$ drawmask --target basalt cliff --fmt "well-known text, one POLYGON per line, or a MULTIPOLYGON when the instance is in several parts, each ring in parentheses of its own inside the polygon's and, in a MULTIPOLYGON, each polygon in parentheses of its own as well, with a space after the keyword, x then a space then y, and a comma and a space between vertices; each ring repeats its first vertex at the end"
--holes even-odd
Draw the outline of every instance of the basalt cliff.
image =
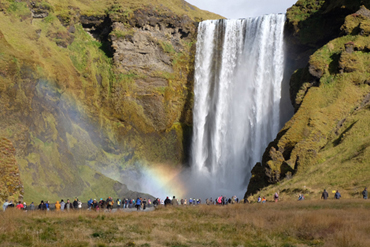
POLYGON ((331 192, 339 189, 343 197, 361 197, 360 191, 370 183, 370 168, 369 164, 370 152, 369 126, 370 92, 370 1, 330 0, 322 1, 300 0, 291 8, 287 10, 286 39, 289 53, 288 58, 288 67, 294 70, 290 80, 290 98, 295 109, 295 113, 291 120, 287 122, 276 138, 267 148, 260 163, 254 167, 246 196, 253 200, 255 196, 271 196, 276 192, 280 192, 283 198, 296 197, 300 194, 304 194, 308 197, 320 199, 320 193, 324 188, 331 192))
POLYGON ((12 162, 1 160, 1 169, 8 169, 16 177, 12 183, 1 180, 1 199, 14 195, 25 195, 25 199, 34 200, 48 199, 55 200, 65 197, 78 196, 82 198, 100 197, 104 195, 119 196, 136 196, 135 192, 129 191, 126 185, 135 182, 128 179, 136 174, 140 166, 159 164, 173 166, 186 163, 192 123, 193 77, 193 64, 197 23, 203 19, 218 19, 222 17, 199 9, 181 0, 154 1, 60 1, 56 0, 14 1, 1 0, 0 6, 0 132, 1 142, 12 147, 1 151, 12 162))

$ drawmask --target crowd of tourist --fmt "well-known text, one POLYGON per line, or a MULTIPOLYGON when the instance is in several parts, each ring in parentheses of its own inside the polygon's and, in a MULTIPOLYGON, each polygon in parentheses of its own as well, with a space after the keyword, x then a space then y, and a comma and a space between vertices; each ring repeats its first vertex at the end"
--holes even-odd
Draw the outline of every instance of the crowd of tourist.
MULTIPOLYGON (((157 207, 161 205, 168 206, 170 205, 175 206, 197 205, 202 204, 202 200, 194 198, 184 199, 178 200, 174 195, 172 199, 168 197, 163 200, 156 198, 153 202, 149 199, 138 197, 135 199, 126 198, 122 199, 117 198, 115 202, 110 196, 104 201, 102 197, 100 200, 92 199, 88 200, 86 204, 84 204, 76 197, 72 203, 68 198, 66 201, 62 200, 52 204, 48 201, 42 201, 36 206, 33 201, 29 206, 26 202, 17 201, 17 203, 13 203, 13 201, 6 200, 3 204, 3 212, 8 208, 16 208, 20 210, 31 211, 36 210, 47 211, 51 210, 62 211, 79 210, 83 208, 96 211, 102 210, 111 211, 114 209, 118 210, 125 209, 145 210, 149 207, 157 207)), ((214 199, 208 197, 205 201, 205 205, 224 205, 240 203, 239 199, 235 196, 228 198, 224 196, 220 196, 214 199)), ((320 198, 326 200, 329 198, 329 194, 325 188, 320 198)), ((266 203, 266 197, 259 196, 256 203, 266 203)), ((368 199, 368 192, 366 186, 362 193, 363 199, 368 199)), ((333 191, 335 199, 340 199, 341 195, 338 190, 333 191)), ((273 197, 275 202, 278 202, 279 198, 279 194, 275 193, 273 197)), ((298 200, 300 201, 305 199, 304 195, 300 193, 298 200)), ((242 203, 246 203, 249 201, 245 198, 242 203)))

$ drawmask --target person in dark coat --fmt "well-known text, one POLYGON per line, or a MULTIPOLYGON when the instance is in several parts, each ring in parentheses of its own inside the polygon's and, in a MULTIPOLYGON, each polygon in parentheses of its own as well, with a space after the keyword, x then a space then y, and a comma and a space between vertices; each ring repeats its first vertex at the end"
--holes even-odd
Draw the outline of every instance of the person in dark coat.
POLYGON ((77 209, 78 207, 78 201, 76 197, 73 203, 73 208, 77 209))
POLYGON ((338 190, 337 190, 334 197, 336 198, 334 199, 340 199, 341 197, 341 195, 338 190))
POLYGON ((167 197, 164 202, 164 204, 165 206, 170 205, 171 205, 171 199, 170 201, 169 197, 167 197))
POLYGON ((39 210, 46 210, 47 208, 45 204, 44 205, 44 201, 41 201, 41 202, 38 207, 39 210))
POLYGON ((322 199, 326 200, 328 197, 328 193, 325 188, 322 194, 321 199, 322 199))
POLYGON ((143 206, 143 210, 147 209, 146 208, 147 201, 145 197, 142 202, 143 206))
POLYGON ((363 199, 368 199, 368 192, 366 186, 362 193, 363 197, 363 199))

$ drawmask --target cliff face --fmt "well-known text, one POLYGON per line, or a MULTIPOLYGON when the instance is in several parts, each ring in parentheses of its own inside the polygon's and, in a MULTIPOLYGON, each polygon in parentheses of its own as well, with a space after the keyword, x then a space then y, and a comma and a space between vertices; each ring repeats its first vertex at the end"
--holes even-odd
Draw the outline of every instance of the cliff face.
POLYGON ((10 198, 14 202, 18 200, 23 198, 23 186, 20 177, 19 169, 15 157, 15 149, 12 144, 9 140, 4 138, 0 138, 0 203, 10 198))
POLYGON ((210 13, 201 11, 183 1, 164 1, 159 5, 152 4, 148 1, 90 1, 76 1, 75 5, 56 0, 0 2, 0 117, 0 135, 10 139, 14 145, 25 192, 25 198, 35 200, 48 198, 54 200, 67 196, 79 196, 83 198, 105 195, 130 195, 126 185, 127 172, 136 172, 140 166, 159 163, 173 166, 184 162, 189 142, 192 122, 191 115, 194 44, 196 35, 196 20, 220 17, 210 13))
POLYGON ((369 35, 370 13, 370 5, 368 1, 330 1, 300 1, 287 12, 287 40, 292 48, 290 55, 290 64, 297 69, 291 77, 290 86, 291 99, 296 111, 293 117, 280 132, 275 140, 268 147, 263 155, 262 164, 257 164, 252 171, 252 176, 246 196, 259 192, 269 195, 279 191, 288 196, 295 196, 299 193, 311 194, 316 197, 324 188, 331 190, 341 189, 344 196, 359 196, 357 192, 369 183, 369 175, 370 168, 366 161, 370 155, 368 115, 370 91, 369 83, 370 79, 370 39, 369 35))

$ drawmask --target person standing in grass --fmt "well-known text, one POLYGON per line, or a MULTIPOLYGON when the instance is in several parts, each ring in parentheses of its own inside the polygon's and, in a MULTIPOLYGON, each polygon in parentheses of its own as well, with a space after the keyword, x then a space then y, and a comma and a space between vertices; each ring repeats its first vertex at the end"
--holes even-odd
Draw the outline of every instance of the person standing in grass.
POLYGON ((63 199, 62 199, 60 204, 61 206, 61 211, 64 211, 65 207, 65 203, 63 199))
POLYGON ((142 202, 143 206, 143 210, 147 209, 146 208, 146 206, 147 202, 145 197, 142 202))
POLYGON ((266 203, 266 198, 264 196, 262 199, 262 203, 266 203))
POLYGON ((92 203, 92 206, 91 206, 93 210, 98 211, 99 209, 99 204, 95 198, 92 203))
POLYGON ((322 194, 321 199, 325 199, 324 200, 328 199, 328 193, 325 188, 322 194))
POLYGON ((65 204, 65 208, 68 212, 70 209, 73 209, 73 206, 69 199, 67 199, 67 203, 65 204))
POLYGON ((91 209, 93 201, 91 197, 89 201, 88 199, 87 206, 88 206, 88 210, 92 210, 91 209))
POLYGON ((60 205, 59 201, 56 201, 55 206, 56 211, 60 211, 61 207, 61 203, 60 205))
POLYGON ((336 198, 334 199, 340 199, 341 197, 341 195, 338 190, 337 190, 334 197, 336 198))
POLYGON ((262 199, 261 199, 260 195, 257 200, 257 203, 260 203, 262 199))
POLYGON ((178 200, 174 197, 176 196, 173 196, 172 203, 173 206, 177 206, 178 204, 178 200))
POLYGON ((117 209, 118 210, 119 210, 121 205, 121 201, 118 197, 116 201, 117 209))
POLYGON ((362 193, 363 197, 363 199, 368 199, 368 194, 367 187, 365 187, 362 193))
POLYGON ((5 201, 3 205, 3 210, 5 213, 5 211, 9 204, 8 200, 5 200, 5 201))
POLYGON ((278 202, 279 196, 277 192, 274 194, 274 201, 277 202, 278 202))
POLYGON ((168 196, 164 201, 164 205, 166 206, 171 204, 171 201, 168 196))
POLYGON ((41 202, 38 207, 39 210, 46 210, 46 204, 45 206, 44 201, 41 201, 41 202))
POLYGON ((137 211, 139 211, 141 206, 141 199, 138 197, 136 200, 136 205, 137 211))
POLYGON ((30 205, 30 209, 31 211, 35 210, 35 206, 33 201, 30 205))
POLYGON ((16 207, 17 209, 22 210, 24 207, 22 203, 20 202, 22 201, 19 201, 16 207))
POLYGON ((76 197, 73 202, 73 208, 77 209, 78 207, 78 198, 76 197))
POLYGON ((108 197, 106 201, 107 205, 107 209, 108 211, 112 211, 114 202, 113 203, 113 199, 110 197, 108 197))

